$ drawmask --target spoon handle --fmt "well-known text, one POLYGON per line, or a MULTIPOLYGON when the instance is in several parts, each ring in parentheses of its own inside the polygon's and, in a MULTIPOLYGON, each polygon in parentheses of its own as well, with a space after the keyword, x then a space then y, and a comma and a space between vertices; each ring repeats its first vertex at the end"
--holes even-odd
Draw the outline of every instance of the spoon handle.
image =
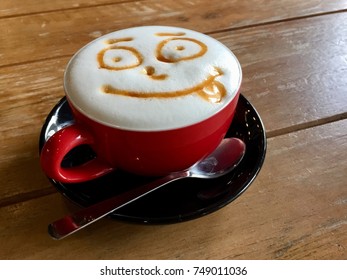
POLYGON ((188 171, 173 173, 165 177, 160 178, 154 181, 130 191, 123 193, 80 210, 72 214, 69 214, 62 218, 48 225, 48 233, 55 239, 59 240, 95 222, 116 210, 136 200, 173 181, 189 176, 188 171))

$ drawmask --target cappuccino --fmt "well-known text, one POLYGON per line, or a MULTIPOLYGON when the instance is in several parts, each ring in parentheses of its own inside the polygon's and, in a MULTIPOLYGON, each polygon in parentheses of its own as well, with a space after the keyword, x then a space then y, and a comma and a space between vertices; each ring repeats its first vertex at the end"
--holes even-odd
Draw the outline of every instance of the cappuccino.
POLYGON ((242 76, 240 64, 232 52, 220 42, 206 35, 194 31, 176 27, 156 26, 145 26, 126 29, 114 32, 101 37, 93 41, 80 50, 70 61, 65 73, 64 84, 67 98, 77 110, 91 119, 107 126, 128 130, 141 131, 159 131, 185 127, 202 121, 212 116, 229 104, 239 91, 242 76))

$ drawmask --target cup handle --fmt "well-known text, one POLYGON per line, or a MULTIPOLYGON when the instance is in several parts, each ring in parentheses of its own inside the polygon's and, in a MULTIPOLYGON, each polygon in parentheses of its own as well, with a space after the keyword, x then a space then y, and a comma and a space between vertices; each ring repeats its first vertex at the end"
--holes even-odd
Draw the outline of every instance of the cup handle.
POLYGON ((51 136, 44 145, 40 154, 40 163, 43 170, 48 177, 57 181, 64 183, 78 183, 93 180, 110 172, 115 169, 111 167, 108 164, 97 157, 77 166, 71 167, 62 167, 62 163, 65 156, 73 149, 82 145, 91 145, 95 142, 93 136, 81 126, 76 124, 71 125, 61 129, 51 136))

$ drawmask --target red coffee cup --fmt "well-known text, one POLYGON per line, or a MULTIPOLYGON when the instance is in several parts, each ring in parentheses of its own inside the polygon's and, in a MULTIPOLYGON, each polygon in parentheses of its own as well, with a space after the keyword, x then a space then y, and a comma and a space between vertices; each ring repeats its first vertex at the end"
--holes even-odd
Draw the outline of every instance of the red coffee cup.
POLYGON ((74 117, 74 124, 60 130, 50 137, 44 145, 40 155, 41 166, 46 175, 54 180, 66 183, 83 182, 97 178, 117 169, 144 176, 161 176, 172 172, 186 169, 213 151, 224 137, 232 121, 237 105, 241 82, 241 68, 236 58, 229 49, 214 39, 194 31, 173 27, 152 26, 127 29, 109 34, 92 42, 78 52, 71 60, 67 68, 64 82, 66 95, 74 117), (218 58, 206 73, 195 73, 206 78, 199 78, 202 82, 192 82, 192 86, 183 86, 177 90, 156 90, 167 82, 171 87, 177 87, 167 80, 176 75, 183 75, 176 71, 181 66, 187 71, 193 62, 193 76, 195 67, 212 59, 202 59, 210 52, 220 53, 222 49, 227 54, 227 58, 218 58), (82 145, 90 145, 97 157, 81 165, 72 167, 63 167, 62 163, 65 156, 75 148, 82 145), (143 36, 150 36, 146 32, 154 35, 153 43, 157 56, 151 60, 141 53, 140 47, 133 42, 143 36), (131 86, 132 90, 116 89, 129 74, 132 79, 135 74, 141 76, 140 80, 134 80, 125 86, 131 86), (90 57, 95 58, 88 64, 93 74, 98 73, 106 78, 97 78, 98 89, 92 88, 96 83, 91 77, 89 71, 83 63, 90 57), (122 125, 122 118, 118 118, 117 112, 124 112, 134 118, 133 125, 122 125), (133 89, 139 81, 150 88, 152 81, 154 85, 151 91, 142 90, 137 92, 133 89), (158 106, 159 117, 150 119, 161 123, 151 128, 151 121, 142 120, 148 115, 155 115, 158 106), (170 105, 177 98, 182 105, 188 103, 188 109, 170 105), (171 45, 175 46, 176 50, 181 52, 173 58, 169 53, 173 49, 171 45), (202 108, 215 107, 207 115, 202 108), (142 106, 152 103, 156 104, 147 110, 142 106), (132 102, 141 104, 138 111, 132 102), (125 57, 135 54, 135 59, 131 60, 125 57), (173 74, 167 74, 172 67, 176 72, 173 74), (129 101, 129 109, 122 104, 129 101), (179 120, 174 119, 180 109, 179 120), (105 81, 115 84, 105 86, 105 81), (170 122, 165 128, 165 118, 170 122), (201 103, 195 111, 194 106, 201 103), (229 74, 229 65, 233 76, 229 74), (115 103, 115 109, 109 103, 115 103), (212 49, 217 44, 216 51, 212 49), (160 66, 154 67, 155 62, 160 66))

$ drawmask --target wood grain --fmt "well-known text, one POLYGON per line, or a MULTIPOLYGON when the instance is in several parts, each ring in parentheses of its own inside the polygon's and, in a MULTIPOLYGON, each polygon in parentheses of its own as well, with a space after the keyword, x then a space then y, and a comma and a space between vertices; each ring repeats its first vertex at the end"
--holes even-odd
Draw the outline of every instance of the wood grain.
MULTIPOLYGON (((303 19, 291 22, 273 24, 268 26, 260 26, 237 31, 212 34, 236 53, 243 67, 243 81, 242 92, 258 110, 264 122, 269 137, 315 125, 347 118, 347 77, 346 63, 347 51, 346 45, 347 39, 347 13, 334 15, 327 15, 316 18, 303 19)), ((58 59, 54 59, 0 68, 0 104, 1 108, 0 129, 0 138, 4 148, 0 162, 0 182, 3 186, 3 193, 0 199, 0 205, 6 205, 18 195, 25 193, 31 198, 31 193, 43 190, 45 194, 49 185, 38 164, 38 139, 41 127, 48 113, 59 99, 64 95, 63 86, 63 72, 69 57, 58 59), (23 181, 22 177, 29 178, 23 181)))
POLYGON ((39 163, 38 141, 41 128, 47 115, 54 105, 64 94, 62 86, 62 81, 63 73, 67 60, 54 60, 54 64, 48 62, 36 64, 25 64, 14 67, 6 68, 0 68, 0 106, 1 110, 0 125, 0 140, 2 147, 0 162, 0 184, 2 185, 0 201, 0 205, 6 205, 15 199, 23 199, 32 197, 33 193, 37 195, 41 193, 46 193, 49 186, 47 179, 42 173, 39 163))
POLYGON ((107 6, 99 6, 81 9, 77 12, 73 10, 64 10, 55 12, 35 14, 31 16, 22 16, 11 18, 5 18, 0 21, 0 66, 15 64, 61 56, 71 55, 81 47, 96 37, 109 32, 122 28, 139 25, 177 25, 206 33, 258 24, 295 18, 316 14, 326 13, 347 8, 347 0, 330 2, 312 1, 307 2, 287 0, 277 1, 210 1, 204 0, 186 1, 182 0, 158 1, 148 1, 124 3, 107 6), (267 8, 270 4, 271 9, 267 8))
POLYGON ((228 33, 228 37, 219 37, 219 39, 232 49, 240 59, 243 68, 244 76, 242 91, 256 107, 260 109, 269 137, 307 127, 345 118, 347 117, 347 70, 346 66, 347 60, 347 12, 335 15, 328 15, 317 18, 302 19, 291 22, 274 24, 270 26, 259 27, 228 33))
MULTIPOLYGON (((0 18, 27 15, 38 13, 57 11, 66 10, 76 10, 81 8, 107 5, 127 2, 131 2, 131 0, 77 0, 73 1, 69 0, 61 0, 57 1, 47 0, 27 0, 24 6, 23 1, 19 0, 2 0, 0 4, 0 18)), ((142 0, 136 0, 138 2, 142 0)))
POLYGON ((72 210, 71 205, 67 204, 59 194, 55 194, 6 207, 0 208, 0 219, 5 226, 0 236, 1 248, 0 259, 347 259, 347 192, 345 175, 347 170, 347 119, 332 124, 324 125, 270 139, 268 145, 268 154, 263 168, 259 176, 245 193, 235 201, 221 210, 199 219, 178 224, 155 226, 136 225, 105 219, 61 241, 51 240, 46 231, 46 227, 49 222, 72 210), (84 248, 94 248, 89 251, 84 248))
MULTIPOLYGON (((145 0, 77 0, 73 1, 65 0, 54 1, 48 0, 27 0, 24 6, 21 0, 2 0, 0 4, 0 17, 6 17, 39 13, 66 10, 71 9, 75 10, 88 7, 92 7, 115 4, 130 2, 139 2, 145 0)), ((271 1, 264 1, 254 0, 248 1, 250 5, 239 0, 230 0, 222 2, 227 2, 238 10, 246 8, 251 12, 253 11, 248 8, 251 7, 258 7, 263 6, 267 7, 277 5, 276 7, 282 7, 282 10, 286 10, 293 15, 293 10, 297 14, 299 9, 301 16, 309 14, 310 15, 318 14, 324 12, 339 11, 347 8, 346 1, 336 0, 323 2, 318 0, 302 1, 285 0, 277 1, 269 0, 271 1)), ((208 1, 194 0, 189 2, 195 6, 199 6, 200 10, 205 8, 205 6, 208 1)), ((210 13, 210 17, 218 17, 218 14, 210 10, 206 9, 206 13, 210 13)), ((167 2, 167 5, 172 5, 173 1, 160 1, 163 2, 167 2)))

